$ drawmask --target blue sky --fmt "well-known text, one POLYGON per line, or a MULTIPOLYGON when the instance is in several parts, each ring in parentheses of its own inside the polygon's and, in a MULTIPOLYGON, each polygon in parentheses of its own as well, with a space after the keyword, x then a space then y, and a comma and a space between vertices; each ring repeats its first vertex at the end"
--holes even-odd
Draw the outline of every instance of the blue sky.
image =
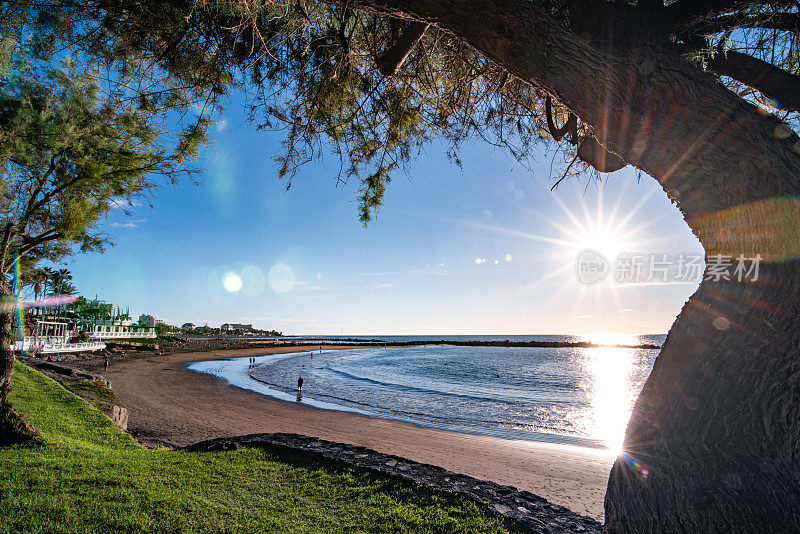
POLYGON ((376 220, 365 230, 358 221, 355 183, 336 187, 337 160, 331 157, 302 168, 287 192, 271 159, 280 149, 281 133, 256 132, 233 107, 218 125, 199 165, 204 169, 202 184, 164 187, 150 202, 133 207, 131 217, 115 209, 102 225, 117 244, 102 255, 77 256, 67 262, 81 295, 99 297, 131 309, 131 314, 149 313, 173 323, 191 322, 216 326, 224 322, 242 322, 294 334, 410 334, 665 333, 697 283, 580 284, 574 269, 576 253, 586 247, 607 251, 702 254, 702 249, 658 184, 645 174, 639 182, 633 168, 614 173, 599 184, 585 179, 563 183, 552 193, 551 156, 540 146, 532 170, 525 169, 501 152, 479 142, 463 147, 463 170, 449 163, 440 146, 433 146, 413 162, 408 173, 395 175, 376 220))

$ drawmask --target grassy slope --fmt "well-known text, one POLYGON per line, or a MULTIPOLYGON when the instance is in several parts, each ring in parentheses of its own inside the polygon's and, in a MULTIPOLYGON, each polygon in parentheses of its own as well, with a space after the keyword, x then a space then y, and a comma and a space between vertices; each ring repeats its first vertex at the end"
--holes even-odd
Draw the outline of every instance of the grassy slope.
POLYGON ((68 390, 82 398, 101 410, 107 412, 113 406, 123 406, 114 393, 112 389, 98 382, 77 382, 64 385, 68 390))
POLYGON ((140 446, 100 412, 47 377, 19 363, 15 366, 12 396, 15 407, 42 433, 42 440, 36 446, 0 448, 0 532, 304 532, 507 532, 501 519, 466 500, 446 494, 432 492, 421 487, 326 464, 293 455, 277 455, 250 448, 224 453, 188 453, 180 451, 151 451, 140 446))

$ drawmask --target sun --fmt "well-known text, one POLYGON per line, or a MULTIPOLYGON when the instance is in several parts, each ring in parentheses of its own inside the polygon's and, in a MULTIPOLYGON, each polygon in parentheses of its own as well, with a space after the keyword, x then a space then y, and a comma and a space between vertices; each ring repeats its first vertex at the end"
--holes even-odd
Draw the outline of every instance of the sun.
POLYGON ((629 246, 623 234, 619 231, 610 226, 603 228, 583 228, 575 246, 579 251, 586 250, 593 250, 603 255, 607 260, 612 261, 619 255, 627 251, 629 246))
POLYGON ((555 227, 561 239, 553 240, 561 243, 564 255, 569 258, 575 258, 582 252, 588 250, 594 251, 602 255, 609 262, 613 263, 616 257, 624 253, 635 253, 634 248, 642 244, 637 237, 639 229, 631 226, 631 220, 640 207, 623 214, 619 210, 619 198, 616 205, 609 210, 604 210, 602 194, 593 207, 583 202, 581 211, 573 213, 562 202, 558 201, 562 209, 562 222, 551 221, 551 225, 555 227))

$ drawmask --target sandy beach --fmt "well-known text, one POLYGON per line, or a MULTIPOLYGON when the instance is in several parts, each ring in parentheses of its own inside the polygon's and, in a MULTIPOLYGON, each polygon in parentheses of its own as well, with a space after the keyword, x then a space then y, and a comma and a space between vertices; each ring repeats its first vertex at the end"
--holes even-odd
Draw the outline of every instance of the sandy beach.
POLYGON ((225 351, 181 353, 126 360, 114 360, 110 368, 102 373, 111 381, 118 398, 130 409, 129 430, 140 438, 164 440, 182 446, 208 439, 266 432, 296 433, 366 447, 484 479, 530 491, 560 505, 602 521, 605 489, 613 458, 603 452, 577 447, 462 434, 352 413, 325 410, 275 399, 250 391, 234 387, 209 375, 188 371, 185 364, 198 361, 275 353, 306 351, 302 346, 225 351))

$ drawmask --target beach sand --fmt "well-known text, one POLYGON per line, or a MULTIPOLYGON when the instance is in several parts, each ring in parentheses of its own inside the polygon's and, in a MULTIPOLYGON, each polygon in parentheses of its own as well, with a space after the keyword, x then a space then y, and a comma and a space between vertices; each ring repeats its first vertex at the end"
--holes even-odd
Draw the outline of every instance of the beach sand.
POLYGON ((108 371, 101 371, 111 382, 117 396, 130 410, 129 430, 140 438, 165 440, 181 446, 213 438, 268 432, 296 433, 365 447, 417 461, 437 465, 449 470, 527 490, 579 513, 603 521, 603 501, 609 472, 615 458, 607 453, 578 447, 463 434, 352 413, 325 410, 275 399, 247 390, 237 388, 209 375, 188 371, 185 364, 196 361, 309 350, 301 347, 280 347, 227 351, 180 353, 126 360, 115 360, 108 371))

